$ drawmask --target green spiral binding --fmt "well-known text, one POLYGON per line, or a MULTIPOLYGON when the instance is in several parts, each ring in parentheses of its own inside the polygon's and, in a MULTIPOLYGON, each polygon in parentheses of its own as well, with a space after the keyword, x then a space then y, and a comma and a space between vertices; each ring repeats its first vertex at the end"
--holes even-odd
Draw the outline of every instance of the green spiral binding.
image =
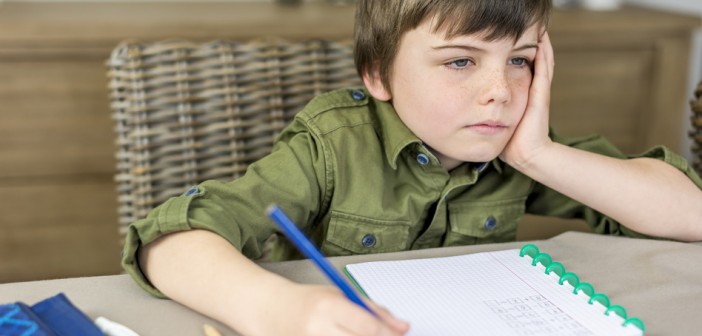
POLYGON ((534 259, 533 257, 532 266, 536 266, 538 264, 536 263, 540 263, 545 267, 546 267, 550 265, 552 261, 552 259, 549 254, 543 253, 539 253, 534 259))
POLYGON ((590 305, 591 304, 595 302, 598 302, 603 305, 603 306, 608 308, 610 305, 610 301, 607 295, 606 295, 602 293, 595 293, 597 294, 592 295, 589 301, 590 305))
POLYGON ((608 296, 602 293, 596 293, 593 286, 585 281, 581 283, 579 278, 575 273, 567 272, 564 266, 559 262, 554 262, 549 254, 540 252, 537 246, 533 244, 525 244, 521 249, 519 255, 522 257, 528 254, 532 259, 532 266, 536 266, 540 262, 545 268, 545 274, 549 274, 554 271, 559 277, 559 284, 562 285, 567 282, 574 287, 573 293, 583 292, 590 297, 589 304, 597 302, 606 307, 604 314, 608 316, 613 312, 625 320, 621 325, 625 327, 631 324, 638 328, 645 333, 645 325, 641 319, 634 317, 627 318, 627 313, 624 307, 617 305, 610 305, 610 300, 608 296))
POLYGON ((604 314, 610 316, 608 315, 613 312, 621 317, 626 320, 627 318, 627 313, 625 308, 619 305, 611 305, 606 310, 604 314))
POLYGON ((547 268, 546 266, 545 274, 550 274, 551 272, 555 272, 559 277, 563 276, 565 273, 565 267, 559 262, 552 262, 547 268))
POLYGON ((570 272, 567 272, 561 276, 559 280, 559 284, 562 285, 567 281, 571 286, 575 287, 579 285, 579 280, 578 276, 574 273, 570 272))
POLYGON ((595 294, 594 287, 590 284, 586 282, 582 282, 575 286, 573 293, 576 294, 581 291, 585 293, 587 296, 591 297, 595 294))
POLYGON ((638 328, 643 332, 645 332, 645 326, 642 320, 638 318, 634 317, 630 318, 627 318, 623 324, 621 324, 625 327, 629 325, 629 324, 633 324, 634 326, 638 328))
POLYGON ((533 244, 526 244, 521 248, 520 253, 520 257, 523 257, 524 255, 528 255, 533 258, 538 254, 539 254, 539 250, 537 246, 533 244))

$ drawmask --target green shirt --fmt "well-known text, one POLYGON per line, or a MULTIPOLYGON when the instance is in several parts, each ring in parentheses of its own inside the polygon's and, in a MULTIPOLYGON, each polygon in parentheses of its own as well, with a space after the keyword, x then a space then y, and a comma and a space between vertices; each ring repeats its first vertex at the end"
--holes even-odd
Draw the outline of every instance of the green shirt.
MULTIPOLYGON (((593 210, 538 183, 497 159, 486 163, 466 163, 448 172, 426 146, 402 123, 390 103, 374 100, 365 90, 336 90, 315 98, 278 137, 272 153, 249 167, 245 176, 230 182, 207 181, 177 197, 171 198, 128 228, 122 264, 142 287, 155 295, 163 295, 148 283, 138 267, 136 255, 138 248, 165 234, 182 230, 203 229, 216 232, 251 259, 287 259, 297 257, 295 249, 282 238, 276 239, 277 226, 264 214, 270 204, 277 203, 328 256, 385 252, 459 245, 514 241, 518 222, 524 213, 584 219, 597 233, 636 236, 642 235, 593 210)), ((627 157, 598 135, 566 140, 552 134, 553 140, 577 148, 619 158, 627 157)), ((663 147, 656 147, 642 155, 663 160, 681 170, 702 188, 702 182, 684 159, 663 147)))

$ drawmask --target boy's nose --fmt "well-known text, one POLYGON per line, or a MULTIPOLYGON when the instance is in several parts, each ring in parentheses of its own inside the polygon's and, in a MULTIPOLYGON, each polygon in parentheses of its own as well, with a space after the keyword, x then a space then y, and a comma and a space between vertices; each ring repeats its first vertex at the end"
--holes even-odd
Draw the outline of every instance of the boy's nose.
POLYGON ((511 98, 508 82, 504 71, 495 70, 488 74, 485 79, 480 98, 480 103, 484 105, 493 103, 497 103, 501 104, 509 102, 511 98))

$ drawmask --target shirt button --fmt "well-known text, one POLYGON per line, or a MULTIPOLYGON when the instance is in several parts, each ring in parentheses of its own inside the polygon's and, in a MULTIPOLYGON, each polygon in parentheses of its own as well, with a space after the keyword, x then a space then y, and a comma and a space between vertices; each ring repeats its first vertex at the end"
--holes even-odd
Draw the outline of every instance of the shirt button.
POLYGON ((199 192, 199 188, 195 186, 187 190, 184 194, 184 196, 190 196, 199 192))
POLYGON ((352 91, 351 95, 354 100, 359 101, 364 99, 365 98, 365 94, 361 91, 359 90, 354 90, 356 91, 352 91))
POLYGON ((419 153, 416 158, 417 162, 421 165, 423 166, 428 164, 430 161, 427 155, 423 153, 419 153))
POLYGON ((365 247, 369 248, 375 246, 376 242, 376 237, 372 234, 367 234, 363 236, 361 240, 361 244, 365 247))
POLYGON ((497 225, 497 221, 496 220, 493 216, 489 216, 484 223, 484 228, 487 230, 493 230, 495 229, 497 225))

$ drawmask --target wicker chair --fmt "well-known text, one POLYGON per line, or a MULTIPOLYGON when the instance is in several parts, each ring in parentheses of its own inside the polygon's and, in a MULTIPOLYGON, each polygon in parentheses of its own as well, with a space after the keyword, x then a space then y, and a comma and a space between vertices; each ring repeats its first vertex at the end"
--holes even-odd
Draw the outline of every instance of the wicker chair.
POLYGON ((697 87, 694 93, 695 99, 691 100, 692 115, 691 119, 692 129, 689 134, 693 141, 692 150, 694 155, 693 164, 698 174, 702 175, 702 82, 700 82, 697 87))
POLYGON ((146 216, 149 210, 173 196, 182 194, 188 187, 207 179, 230 180, 242 175, 250 163, 269 153, 276 135, 311 98, 320 93, 342 87, 362 85, 353 65, 351 41, 322 41, 291 42, 277 39, 261 39, 244 42, 218 41, 201 44, 179 40, 162 41, 154 43, 125 42, 115 48, 107 63, 112 115, 116 124, 117 142, 117 175, 120 233, 124 235, 127 225, 146 216))

